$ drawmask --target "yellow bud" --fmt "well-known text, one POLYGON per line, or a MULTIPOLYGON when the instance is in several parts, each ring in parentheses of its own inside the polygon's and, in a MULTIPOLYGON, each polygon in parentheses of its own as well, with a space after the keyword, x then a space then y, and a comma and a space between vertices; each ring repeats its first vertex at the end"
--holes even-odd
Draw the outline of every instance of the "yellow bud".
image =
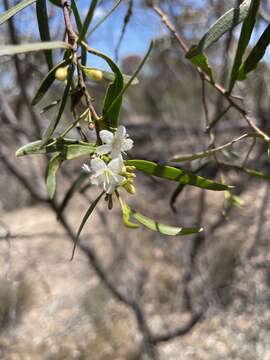
POLYGON ((102 71, 98 70, 90 69, 92 70, 88 70, 87 73, 92 80, 97 81, 97 82, 102 80, 103 76, 103 75, 102 71))
POLYGON ((134 166, 127 165, 126 167, 126 171, 132 171, 136 170, 136 167, 134 166))
POLYGON ((60 81, 65 81, 67 79, 68 75, 68 66, 64 66, 66 67, 61 67, 56 70, 55 74, 55 78, 60 81))
POLYGON ((127 192, 133 195, 136 194, 136 190, 134 186, 135 185, 133 185, 129 182, 127 182, 127 183, 123 185, 123 186, 127 192))

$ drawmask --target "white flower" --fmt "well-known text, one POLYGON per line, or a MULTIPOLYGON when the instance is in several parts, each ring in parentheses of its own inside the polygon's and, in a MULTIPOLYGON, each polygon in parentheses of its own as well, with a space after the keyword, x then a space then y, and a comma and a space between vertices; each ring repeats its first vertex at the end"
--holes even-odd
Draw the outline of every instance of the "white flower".
POLYGON ((123 163, 122 159, 118 158, 111 160, 108 165, 104 161, 99 158, 95 158, 91 160, 90 169, 88 165, 84 164, 82 168, 86 172, 90 172, 90 180, 93 185, 102 185, 104 190, 108 194, 112 194, 117 186, 121 185, 126 179, 123 175, 119 175, 123 168, 123 163))
POLYGON ((103 145, 97 147, 96 152, 99 155, 110 154, 112 158, 112 159, 117 158, 122 158, 122 152, 124 153, 129 150, 133 147, 133 140, 129 138, 127 133, 126 132, 126 128, 123 126, 119 126, 115 132, 116 133, 113 133, 107 130, 101 130, 99 133, 100 137, 102 141, 103 145))

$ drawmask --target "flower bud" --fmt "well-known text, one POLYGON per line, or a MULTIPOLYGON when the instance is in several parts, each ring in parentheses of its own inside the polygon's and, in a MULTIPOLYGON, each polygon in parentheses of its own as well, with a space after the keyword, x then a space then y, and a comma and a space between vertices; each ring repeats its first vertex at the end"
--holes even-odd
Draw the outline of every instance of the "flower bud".
POLYGON ((128 172, 136 170, 136 167, 134 166, 127 165, 125 166, 126 170, 127 172, 128 170, 128 172))
POLYGON ((61 67, 56 70, 55 73, 55 78, 60 81, 65 81, 67 79, 68 75, 68 66, 64 66, 66 67, 61 67))
POLYGON ((87 73, 91 79, 98 82, 102 80, 103 76, 103 75, 102 71, 93 69, 89 70, 88 69, 87 73))
POLYGON ((133 195, 136 194, 136 190, 134 186, 135 185, 133 185, 129 182, 127 182, 127 183, 123 185, 123 186, 127 192, 133 195))

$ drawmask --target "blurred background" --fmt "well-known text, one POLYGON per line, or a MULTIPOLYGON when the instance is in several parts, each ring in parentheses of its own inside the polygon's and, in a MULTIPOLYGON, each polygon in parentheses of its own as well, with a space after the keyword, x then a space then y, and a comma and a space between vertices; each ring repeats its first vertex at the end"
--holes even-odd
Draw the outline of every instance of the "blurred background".
MULTIPOLYGON (((118 206, 109 212, 105 204, 101 203, 86 225, 81 240, 83 245, 71 263, 72 239, 89 204, 97 195, 96 187, 83 189, 74 196, 65 211, 65 218, 56 220, 57 207, 87 159, 80 158, 63 164, 58 174, 57 194, 54 203, 48 200, 44 175, 48 158, 41 155, 16 158, 15 153, 20 146, 40 138, 54 114, 54 108, 44 112, 42 108, 61 97, 65 85, 56 80, 50 91, 38 106, 31 107, 31 99, 47 71, 44 55, 40 52, 11 57, 0 57, 0 263, 0 359, 127 359, 217 360, 221 359, 270 360, 270 325, 269 180, 256 179, 237 171, 237 167, 245 166, 270 174, 266 145, 258 140, 256 144, 248 139, 218 154, 218 161, 199 160, 179 164, 185 169, 216 180, 224 179, 235 187, 232 194, 207 191, 188 186, 181 188, 172 183, 138 174, 135 183, 138 194, 127 198, 132 207, 146 215, 164 223, 186 226, 203 226, 206 231, 194 236, 168 238, 145 229, 128 229, 122 223, 118 206)), ((214 120, 221 111, 227 112, 214 128, 215 146, 222 145, 247 131, 246 123, 211 86, 204 84, 156 13, 142 0, 123 0, 111 16, 88 39, 90 45, 112 57, 126 74, 133 74, 151 42, 155 38, 155 47, 139 76, 139 84, 130 87, 125 97, 121 120, 135 144, 130 156, 165 163, 176 154, 186 154, 206 150, 212 142, 206 130, 207 119, 214 120)), ((155 2, 166 14, 189 45, 196 43, 215 20, 231 7, 239 5, 242 1, 188 0, 160 0, 155 2)), ((244 97, 244 103, 263 131, 270 134, 269 109, 269 52, 264 60, 246 81, 236 86, 235 93, 244 97)), ((0 45, 39 41, 34 5, 25 9, 1 26, 0 45)), ((239 33, 237 28, 206 51, 217 79, 226 88, 239 33)), ((61 9, 47 2, 52 39, 64 39, 64 29, 61 9)), ((251 44, 255 42, 270 20, 270 2, 262 1, 257 24, 251 44)), ((108 82, 95 83, 89 80, 87 84, 99 110, 108 82)), ((114 0, 99 1, 92 27, 114 6, 114 0)), ((106 64, 89 54, 87 65, 107 70, 106 64)), ((15 0, 0 0, 0 12, 15 5, 15 0)), ((86 15, 90 1, 78 0, 78 9, 86 15)), ((68 111, 64 115, 59 132, 72 120, 68 111)), ((61 52, 55 52, 55 63, 61 60, 61 52)))

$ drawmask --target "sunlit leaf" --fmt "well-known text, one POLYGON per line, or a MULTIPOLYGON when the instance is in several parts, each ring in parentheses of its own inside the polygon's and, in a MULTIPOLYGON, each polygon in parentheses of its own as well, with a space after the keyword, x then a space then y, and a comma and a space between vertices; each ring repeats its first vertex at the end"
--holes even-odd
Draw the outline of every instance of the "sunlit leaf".
POLYGON ((238 75, 239 69, 242 63, 242 59, 249 42, 255 24, 257 12, 259 8, 260 2, 260 0, 252 0, 249 8, 248 13, 243 23, 240 35, 238 42, 238 45, 234 60, 230 78, 229 91, 230 92, 231 92, 236 81, 238 75))
POLYGON ((160 165, 153 162, 148 161, 144 160, 129 160, 125 161, 125 165, 131 165, 136 167, 136 169, 141 171, 148 175, 156 176, 161 178, 178 182, 182 184, 192 185, 201 188, 210 190, 221 191, 230 189, 231 187, 224 184, 218 183, 200 176, 198 176, 192 173, 187 172, 182 169, 177 168, 169 166, 160 165))
POLYGON ((77 244, 79 237, 84 226, 90 216, 100 200, 103 196, 105 194, 104 190, 93 202, 88 209, 84 216, 77 232, 76 239, 76 241, 75 241, 72 253, 71 260, 73 259, 77 244))
POLYGON ((2 24, 22 10, 37 1, 35 0, 23 0, 13 7, 4 12, 5 13, 0 14, 0 25, 2 24))
POLYGON ((180 235, 187 235, 203 231, 203 229, 198 227, 188 228, 171 226, 160 223, 148 217, 147 217, 136 211, 131 209, 123 200, 119 198, 122 210, 123 217, 123 221, 126 226, 133 228, 139 227, 139 225, 130 221, 131 216, 132 217, 145 227, 153 231, 157 231, 163 235, 173 236, 180 235))
POLYGON ((70 45, 67 43, 59 41, 50 41, 52 42, 47 42, 31 43, 16 45, 4 45, 0 46, 0 56, 7 56, 19 54, 23 53, 39 51, 46 50, 63 48, 64 49, 69 49, 70 45))
POLYGON ((202 70, 204 73, 208 75, 211 81, 213 81, 213 77, 212 70, 208 62, 208 60, 205 54, 203 53, 196 54, 197 49, 197 45, 193 45, 189 51, 186 56, 187 59, 190 59, 191 62, 202 70), (193 51, 195 54, 196 55, 193 55, 193 51))
POLYGON ((244 20, 247 16, 251 0, 245 0, 239 7, 233 8, 228 11, 217 20, 208 30, 200 41, 195 50, 195 48, 192 49, 193 57, 201 53, 218 40, 224 34, 232 29, 244 20))
POLYGON ((81 156, 90 154, 95 151, 95 145, 93 144, 71 139, 50 139, 47 144, 43 147, 41 147, 42 143, 42 139, 25 145, 16 151, 16 156, 32 155, 39 154, 46 154, 58 152, 61 152, 62 158, 69 160, 74 159, 81 156))
POLYGON ((47 170, 47 174, 46 181, 49 198, 52 199, 54 196, 56 189, 56 175, 59 168, 61 164, 62 160, 62 158, 61 153, 58 153, 54 155, 49 162, 47 170))
POLYGON ((104 101, 103 108, 103 116, 105 123, 108 127, 112 127, 116 128, 118 125, 118 121, 120 113, 122 102, 122 96, 118 97, 118 96, 122 91, 124 87, 124 82, 122 74, 120 70, 117 65, 113 61, 113 60, 106 55, 98 51, 93 49, 89 49, 88 51, 93 54, 100 57, 106 61, 115 75, 114 81, 110 83, 107 90, 104 101), (115 102, 116 97, 117 101, 115 102))
MULTIPOLYGON (((49 20, 47 11, 46 0, 38 0, 36 3, 36 11, 39 30, 40 35, 40 39, 44 42, 48 42, 51 40, 49 26, 49 20)), ((52 51, 50 50, 45 50, 44 52, 48 67, 49 70, 53 68, 53 62, 52 51)))
POLYGON ((265 54, 265 52, 270 42, 270 25, 268 25, 259 39, 257 43, 251 51, 247 58, 241 66, 240 66, 237 79, 238 80, 240 81, 245 80, 247 74, 257 68, 256 67, 265 54))

